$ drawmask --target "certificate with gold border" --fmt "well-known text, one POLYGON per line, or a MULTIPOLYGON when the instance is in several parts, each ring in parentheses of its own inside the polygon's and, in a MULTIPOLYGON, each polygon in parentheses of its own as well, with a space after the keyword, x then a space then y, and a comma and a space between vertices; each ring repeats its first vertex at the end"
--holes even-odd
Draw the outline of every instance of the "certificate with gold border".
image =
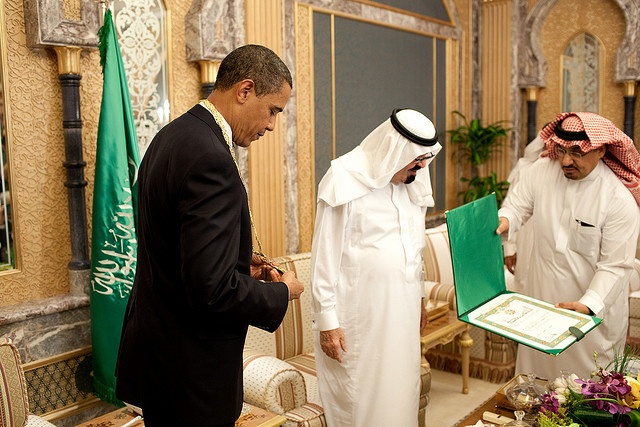
POLYGON ((495 233, 498 223, 497 206, 495 194, 485 197, 446 212, 446 217, 450 243, 458 317, 461 320, 546 353, 557 355, 581 338, 587 333, 601 323, 601 319, 569 310, 558 308, 548 302, 506 290, 501 237, 495 233))

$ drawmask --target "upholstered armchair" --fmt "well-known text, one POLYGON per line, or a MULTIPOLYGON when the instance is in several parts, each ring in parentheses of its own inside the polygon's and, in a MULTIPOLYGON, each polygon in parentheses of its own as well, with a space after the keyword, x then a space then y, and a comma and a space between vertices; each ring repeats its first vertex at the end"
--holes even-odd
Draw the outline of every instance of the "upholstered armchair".
POLYGON ((29 413, 29 407, 27 393, 27 385, 21 365, 19 353, 17 349, 10 339, 0 337, 0 427, 56 427, 42 418, 29 413))

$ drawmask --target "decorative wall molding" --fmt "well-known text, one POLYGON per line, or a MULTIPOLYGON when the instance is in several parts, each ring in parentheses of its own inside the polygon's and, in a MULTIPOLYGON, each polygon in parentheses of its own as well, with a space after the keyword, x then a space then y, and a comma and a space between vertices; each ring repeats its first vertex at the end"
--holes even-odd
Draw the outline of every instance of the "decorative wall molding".
POLYGON ((242 44, 245 37, 244 30, 244 0, 193 0, 191 5, 185 17, 185 38, 187 57, 188 62, 197 62, 203 60, 213 60, 220 61, 231 51, 242 44))
POLYGON ((632 80, 640 80, 640 58, 638 54, 638 42, 640 42, 640 1, 636 0, 615 0, 623 12, 625 17, 626 23, 625 37, 616 55, 615 80, 619 83, 632 80))
MULTIPOLYGON (((545 87, 547 76, 547 62, 542 52, 540 41, 540 34, 541 28, 550 11, 554 8, 558 0, 540 0, 531 10, 524 23, 524 31, 519 42, 519 84, 520 88, 531 87, 545 87)), ((615 73, 615 80, 620 83, 631 80, 640 80, 640 58, 637 53, 637 44, 640 39, 640 0, 613 0, 621 9, 625 17, 626 25, 625 36, 616 54, 615 73)), ((526 5, 528 0, 519 0, 520 6, 526 5)))
POLYGON ((24 0, 25 27, 27 44, 28 48, 42 48, 50 46, 76 46, 90 48, 98 48, 98 38, 97 34, 102 22, 101 4, 95 0, 80 0, 80 20, 65 15, 64 0, 24 0))

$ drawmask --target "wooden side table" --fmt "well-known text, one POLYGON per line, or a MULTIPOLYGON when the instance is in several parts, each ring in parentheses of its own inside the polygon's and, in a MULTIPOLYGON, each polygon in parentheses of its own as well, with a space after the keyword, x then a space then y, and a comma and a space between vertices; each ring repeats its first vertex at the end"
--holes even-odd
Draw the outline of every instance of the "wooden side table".
MULTIPOLYGON (((244 403, 249 409, 248 414, 241 416, 234 426, 239 427, 279 427, 287 420, 284 416, 275 414, 257 407, 244 403)), ((75 427, 121 427, 128 422, 132 421, 137 416, 131 409, 124 407, 78 425, 75 427)), ((144 427, 144 420, 141 420, 130 426, 133 427, 144 427)))
POLYGON ((429 322, 422 332, 421 341, 422 364, 429 366, 426 356, 427 350, 439 344, 445 344, 457 339, 461 348, 462 364, 462 394, 468 394, 469 390, 469 375, 470 349, 473 344, 473 340, 469 334, 469 324, 463 322, 457 319, 455 311, 449 310, 447 314, 429 322))
MULTIPOLYGON (((133 420, 138 415, 131 410, 130 408, 124 407, 108 413, 83 423, 77 425, 76 427, 119 427, 133 420)), ((141 420, 131 426, 133 427, 143 427, 145 421, 141 420)))
POLYGON ((453 427, 463 427, 472 426, 483 419, 483 414, 487 411, 505 417, 506 422, 514 419, 514 412, 497 406, 497 399, 495 395, 483 403, 462 419, 455 423, 453 427))

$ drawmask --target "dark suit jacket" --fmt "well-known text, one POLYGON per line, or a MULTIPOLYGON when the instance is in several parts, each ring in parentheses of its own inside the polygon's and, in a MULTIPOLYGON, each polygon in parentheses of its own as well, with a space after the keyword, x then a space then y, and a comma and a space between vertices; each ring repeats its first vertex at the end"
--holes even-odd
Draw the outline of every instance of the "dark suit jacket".
POLYGON ((249 276, 252 242, 247 195, 220 128, 205 107, 197 105, 163 128, 153 140, 141 163, 139 174, 138 254, 136 275, 126 311, 116 371, 117 377, 116 395, 120 399, 149 410, 164 410, 169 415, 174 414, 186 425, 233 423, 240 413, 242 401, 242 351, 249 324, 273 331, 280 325, 288 304, 288 289, 284 283, 263 283, 249 276))

